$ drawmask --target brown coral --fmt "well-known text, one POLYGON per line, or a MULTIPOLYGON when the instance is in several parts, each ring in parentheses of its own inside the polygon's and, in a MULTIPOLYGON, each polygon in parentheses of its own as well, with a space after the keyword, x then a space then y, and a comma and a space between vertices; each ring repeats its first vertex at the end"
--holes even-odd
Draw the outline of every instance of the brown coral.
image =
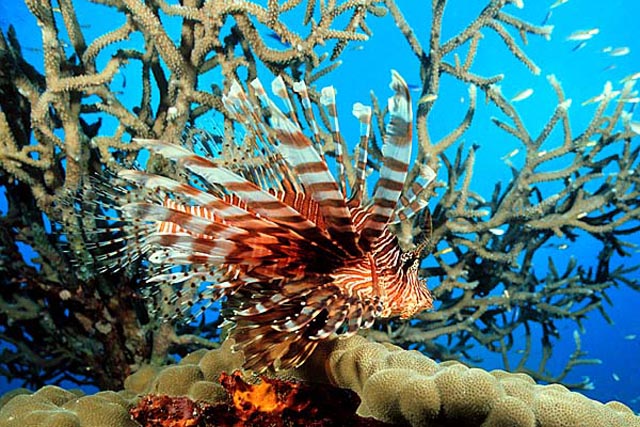
POLYGON ((129 416, 128 411, 133 404, 117 393, 107 391, 88 396, 80 396, 55 386, 46 386, 32 394, 20 394, 9 401, 0 409, 0 424, 4 427, 62 427, 140 427, 129 416))
POLYGON ((54 386, 45 387, 33 394, 16 393, 0 410, 0 426, 5 427, 43 426, 72 427, 99 427, 180 426, 223 426, 241 422, 247 425, 309 425, 313 426, 344 425, 385 425, 355 417, 354 412, 361 416, 373 417, 383 423, 417 426, 462 425, 469 427, 547 427, 585 425, 594 426, 640 426, 640 418, 620 402, 601 403, 591 400, 560 385, 537 385, 528 375, 507 373, 499 370, 488 372, 455 362, 437 363, 415 351, 409 351, 387 344, 372 343, 361 336, 322 345, 300 370, 281 373, 280 378, 246 379, 239 374, 223 375, 222 385, 216 380, 224 370, 228 372, 241 366, 242 354, 230 352, 232 342, 226 342, 217 350, 192 353, 179 363, 160 370, 146 367, 126 380, 127 389, 118 393, 106 392, 82 397, 54 386), (137 422, 129 420, 127 412, 137 402, 138 406, 133 412, 137 422), (283 376, 314 381, 312 383, 284 380, 283 376), (330 382, 335 386, 350 390, 342 390, 316 382, 330 382), (360 402, 350 389, 360 396, 360 402))
POLYGON ((358 413, 388 422, 421 426, 449 424, 486 427, 515 426, 529 427, 538 426, 551 427, 583 425, 604 426, 640 426, 640 417, 634 415, 630 409, 616 401, 604 404, 591 400, 560 385, 537 385, 529 376, 498 371, 488 372, 466 366, 457 362, 446 362, 439 364, 416 352, 402 350, 398 347, 370 342, 362 337, 357 336, 346 340, 337 340, 321 349, 299 373, 303 377, 318 379, 318 367, 324 366, 324 379, 340 387, 351 388, 359 394, 362 400, 358 413))

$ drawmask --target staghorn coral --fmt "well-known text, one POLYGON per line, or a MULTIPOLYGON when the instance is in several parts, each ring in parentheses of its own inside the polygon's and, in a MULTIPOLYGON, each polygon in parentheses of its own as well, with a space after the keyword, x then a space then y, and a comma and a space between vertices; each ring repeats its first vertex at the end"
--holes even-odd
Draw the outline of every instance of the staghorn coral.
MULTIPOLYGON (((634 91, 634 80, 628 80, 615 89, 609 82, 597 98, 598 105, 591 120, 578 132, 571 127, 570 101, 554 75, 546 77, 557 98, 557 105, 548 120, 536 134, 501 91, 499 83, 509 77, 502 74, 483 76, 473 70, 485 34, 497 34, 507 50, 536 75, 542 71, 524 51, 528 36, 551 36, 552 27, 530 24, 504 11, 510 3, 522 7, 518 1, 490 1, 470 24, 446 40, 442 40, 443 18, 447 0, 432 1, 429 39, 420 41, 395 1, 384 2, 416 58, 423 84, 416 120, 419 151, 412 173, 418 181, 424 164, 434 169, 439 179, 423 197, 430 199, 433 229, 430 239, 436 263, 424 267, 423 274, 442 277, 433 294, 442 304, 435 310, 417 315, 418 321, 380 323, 378 330, 368 333, 371 338, 416 348, 439 359, 475 360, 473 348, 478 345, 501 355, 505 370, 524 372, 544 381, 563 381, 574 366, 600 363, 583 352, 578 332, 574 336, 576 347, 561 372, 551 373, 545 368, 553 352, 553 339, 559 337, 557 322, 569 319, 580 329, 588 313, 597 310, 609 321, 603 304, 609 301, 606 291, 612 286, 628 286, 635 290, 640 289, 634 274, 638 266, 612 267, 614 257, 632 257, 634 244, 629 237, 638 231, 637 219, 640 212, 637 169, 640 153, 625 102, 634 91), (512 177, 506 182, 496 182, 490 198, 473 190, 482 177, 476 176, 476 152, 484 141, 467 145, 460 141, 476 121, 478 91, 482 92, 486 102, 504 115, 490 120, 516 144, 513 153, 524 153, 524 164, 518 168, 506 157, 512 177), (444 137, 435 141, 430 132, 439 119, 433 112, 438 100, 447 95, 440 82, 449 77, 468 87, 468 109, 458 126, 449 126, 444 137), (539 274, 540 250, 559 238, 558 248, 567 249, 586 235, 600 243, 600 253, 594 263, 569 257, 563 271, 550 256, 547 273, 539 274), (542 362, 534 369, 530 365, 537 354, 542 354, 542 362), (524 349, 515 359, 511 351, 518 346, 524 349), (537 344, 532 337, 537 328, 542 333, 537 344), (446 336, 448 345, 441 345, 436 338, 446 336), (512 33, 520 35, 521 43, 512 33)), ((408 245, 422 233, 420 221, 403 223, 397 233, 408 245)), ((576 388, 591 387, 588 376, 581 382, 567 384, 576 388)))
MULTIPOLYGON (((10 32, 0 40, 2 108, 0 119, 2 181, 9 198, 9 212, 2 220, 2 325, 2 338, 17 349, 3 353, 2 367, 4 375, 27 380, 31 385, 81 375, 106 387, 117 387, 131 370, 149 361, 166 361, 168 353, 208 345, 205 338, 216 337, 216 323, 201 328, 158 326, 160 316, 143 305, 136 288, 140 281, 134 266, 114 274, 100 275, 87 246, 99 224, 58 207, 64 190, 76 191, 91 173, 131 166, 136 154, 129 137, 179 138, 187 125, 221 107, 221 85, 206 86, 206 77, 219 72, 221 76, 255 78, 260 62, 290 84, 301 77, 311 84, 339 65, 338 57, 350 40, 363 40, 369 32, 364 16, 390 14, 416 56, 422 85, 416 120, 419 147, 418 164, 436 169, 441 180, 429 187, 434 228, 430 241, 438 266, 423 273, 443 277, 434 294, 442 304, 437 311, 423 314, 413 323, 393 321, 382 324, 369 335, 378 340, 410 345, 441 359, 473 357, 469 348, 479 345, 502 354, 507 370, 528 372, 542 380, 562 380, 574 366, 588 362, 576 334, 576 350, 561 373, 551 374, 545 370, 560 319, 572 319, 578 324, 594 309, 605 315, 606 290, 621 283, 637 288, 631 269, 611 268, 612 257, 629 255, 625 236, 638 230, 629 223, 638 218, 636 169, 638 152, 623 101, 613 88, 606 88, 591 122, 578 134, 570 128, 569 103, 557 80, 549 78, 558 96, 557 108, 537 135, 528 130, 525 120, 499 90, 500 75, 481 76, 472 69, 485 32, 497 34, 505 43, 505 54, 514 56, 535 73, 540 71, 523 47, 527 36, 548 36, 551 28, 534 26, 504 11, 513 1, 492 1, 456 35, 442 41, 444 0, 433 1, 429 40, 419 40, 395 2, 270 2, 264 7, 252 2, 186 1, 179 6, 162 1, 145 2, 100 0, 101 5, 121 12, 124 20, 109 33, 87 41, 72 2, 60 2, 58 15, 50 2, 27 1, 42 30, 45 73, 41 74, 23 60, 16 36, 10 32), (476 119, 478 90, 508 118, 495 118, 496 126, 517 140, 527 160, 522 168, 513 167, 513 180, 499 185, 488 199, 474 191, 476 147, 455 146, 476 119), (604 246, 594 269, 575 260, 560 272, 550 260, 550 275, 538 278, 533 272, 533 257, 555 236, 572 243, 579 230, 590 234, 604 246), (443 75, 470 84, 468 113, 441 141, 433 141, 430 132, 434 104, 448 95, 440 90, 443 75), (128 109, 121 99, 113 79, 121 74, 131 76, 126 64, 140 64, 139 105, 128 109), (282 23, 291 8, 304 8, 307 35, 282 23), (40 271, 25 264, 15 240, 32 245, 39 254, 40 271), (59 222, 71 239, 67 244, 47 233, 42 213, 59 222), (507 357, 519 332, 525 333, 525 352, 515 365, 507 357), (540 348, 544 358, 537 369, 530 368, 530 357, 540 352, 532 338, 535 326, 542 329, 540 348), (181 37, 176 43, 163 26, 167 16, 181 21, 181 37), (265 41, 263 25, 291 46, 273 50, 265 41), (563 133, 556 147, 541 150, 555 127, 563 133), (141 34, 145 46, 121 48, 119 43, 141 34), (109 117, 117 122, 115 132, 105 131, 99 117, 109 117), (540 172, 557 159, 570 159, 564 168, 540 172), (447 348, 434 342, 441 335, 451 338, 447 348), (62 26, 69 36, 70 50, 63 47, 62 26), (560 183, 561 191, 547 191, 547 182, 560 183), (220 22, 230 22, 230 32, 222 34, 220 22), (333 25, 340 16, 348 17, 346 26, 333 25), (27 344, 24 332, 42 339, 27 344), (617 175, 603 176, 606 168, 618 169, 617 175), (151 102, 154 89, 159 92, 159 103, 151 102), (501 227, 506 231, 500 237, 491 231, 501 227), (322 44, 337 39, 334 48, 322 44)), ((420 221, 402 224, 397 233, 408 246, 422 232, 420 221)), ((379 131, 370 141, 370 154, 379 157, 385 109, 377 109, 379 131)), ((227 117, 222 124, 228 138, 232 138, 233 122, 227 117)), ((620 90, 628 96, 634 89, 631 81, 620 90)), ((418 183, 422 168, 411 171, 418 183)), ((312 102, 317 103, 319 94, 311 92, 312 102)), ((159 162, 152 168, 167 168, 159 162)))

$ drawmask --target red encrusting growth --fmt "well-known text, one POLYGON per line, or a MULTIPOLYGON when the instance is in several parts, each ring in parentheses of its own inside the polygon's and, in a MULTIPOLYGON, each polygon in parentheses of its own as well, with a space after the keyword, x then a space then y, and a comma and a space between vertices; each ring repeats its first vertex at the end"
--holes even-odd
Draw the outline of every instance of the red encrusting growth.
POLYGON ((191 400, 187 397, 175 397, 163 395, 150 395, 142 397, 135 408, 130 411, 133 419, 144 427, 291 427, 296 426, 319 427, 342 426, 365 427, 382 427, 390 425, 371 418, 364 418, 354 414, 361 400, 355 392, 326 385, 289 381, 261 376, 255 383, 247 383, 238 371, 230 375, 223 372, 219 380, 229 396, 228 402, 213 404, 191 400))

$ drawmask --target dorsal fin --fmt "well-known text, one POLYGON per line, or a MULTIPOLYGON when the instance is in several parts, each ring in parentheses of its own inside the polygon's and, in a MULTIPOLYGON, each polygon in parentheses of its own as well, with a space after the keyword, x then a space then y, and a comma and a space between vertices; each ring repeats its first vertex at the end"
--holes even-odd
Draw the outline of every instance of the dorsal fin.
POLYGON ((412 138, 412 111, 409 90, 405 81, 396 71, 392 69, 392 80, 390 86, 395 93, 388 101, 388 108, 391 119, 387 125, 382 152, 384 158, 372 204, 369 208, 369 215, 364 224, 361 236, 361 246, 364 250, 368 250, 381 234, 386 225, 392 217, 397 204, 402 192, 408 169, 408 163, 410 159, 412 138))
POLYGON ((212 184, 218 184, 229 193, 237 195, 245 204, 247 208, 269 219, 273 222, 291 229, 302 236, 319 243, 323 246, 332 246, 332 239, 320 229, 311 221, 272 194, 263 190, 253 183, 225 168, 219 166, 206 158, 196 155, 183 147, 157 140, 137 139, 135 141, 142 146, 175 161, 197 176, 212 184))
POLYGON ((324 158, 314 147, 309 139, 303 133, 300 127, 287 118, 285 114, 267 97, 259 81, 254 79, 251 84, 259 98, 271 112, 271 127, 279 143, 277 149, 289 164, 304 187, 306 191, 318 205, 328 231, 331 236, 337 244, 350 254, 355 256, 362 253, 356 243, 356 234, 345 198, 329 169, 324 158))
POLYGON ((361 206, 365 190, 366 172, 366 168, 368 156, 368 146, 371 124, 371 117, 372 111, 370 106, 366 106, 360 103, 355 103, 352 110, 353 115, 357 118, 360 123, 360 139, 356 149, 358 156, 356 167, 356 176, 349 202, 357 206, 361 206))
POLYGON ((416 178, 414 179, 405 195, 401 196, 393 216, 389 222, 394 223, 408 219, 412 217, 423 209, 427 204, 427 199, 420 197, 430 183, 435 179, 436 175, 435 171, 426 165, 422 165, 420 172, 416 178))
POLYGON ((331 127, 334 145, 335 154, 338 176, 339 187, 342 194, 347 194, 346 183, 346 175, 344 162, 343 145, 343 140, 341 135, 337 110, 337 106, 335 96, 337 90, 332 86, 322 88, 320 102, 326 108, 331 120, 331 127))
POLYGON ((321 154, 323 153, 319 131, 309 96, 308 92, 307 87, 304 81, 300 81, 293 84, 293 90, 300 96, 304 113, 311 127, 314 137, 314 143, 317 151, 321 154))

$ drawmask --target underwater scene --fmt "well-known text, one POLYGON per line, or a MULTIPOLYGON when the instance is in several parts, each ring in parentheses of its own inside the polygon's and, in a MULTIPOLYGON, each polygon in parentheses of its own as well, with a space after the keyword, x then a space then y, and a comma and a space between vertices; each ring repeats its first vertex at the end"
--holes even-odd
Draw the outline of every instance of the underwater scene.
POLYGON ((637 36, 640 2, 630 0, 162 0, 10 0, 0 4, 0 427, 344 426, 640 426, 640 110, 640 40, 637 36))

